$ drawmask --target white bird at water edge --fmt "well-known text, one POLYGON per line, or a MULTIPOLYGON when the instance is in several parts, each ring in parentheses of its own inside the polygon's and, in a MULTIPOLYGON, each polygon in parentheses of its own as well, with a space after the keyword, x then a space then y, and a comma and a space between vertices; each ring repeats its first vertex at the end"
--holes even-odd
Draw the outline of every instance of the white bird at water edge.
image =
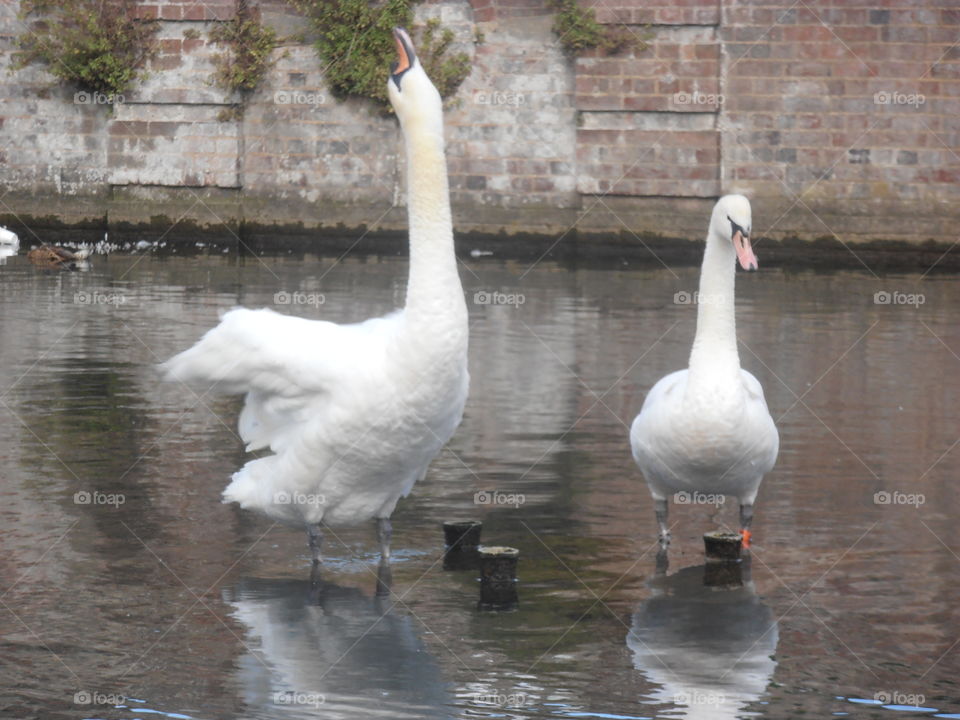
POLYGON ((468 330, 467 311, 454 250, 444 147, 441 97, 423 70, 407 32, 394 29, 398 58, 391 69, 387 92, 400 123, 406 146, 410 259, 405 308, 386 316, 347 326, 287 316, 268 310, 231 309, 197 344, 161 365, 167 379, 211 387, 220 392, 246 395, 238 430, 249 451, 269 448, 273 454, 251 460, 235 473, 223 494, 224 501, 264 513, 273 519, 307 526, 315 562, 320 559, 321 526, 349 525, 376 518, 383 562, 390 557, 391 515, 399 499, 408 494, 460 423, 468 391, 468 330))
POLYGON ((19 239, 18 235, 4 226, 0 226, 0 245, 9 246, 15 248, 19 248, 19 239))
POLYGON ((727 195, 717 202, 712 213, 700 275, 696 333, 687 368, 667 375, 652 387, 630 429, 631 450, 653 496, 663 549, 669 544, 670 536, 667 520, 669 496, 677 493, 734 496, 739 499, 741 532, 744 546, 749 546, 753 506, 761 481, 775 463, 779 447, 778 432, 768 410, 761 385, 753 375, 740 367, 735 324, 734 294, 736 263, 746 270, 755 270, 758 262, 750 244, 751 212, 749 200, 741 195, 727 195))

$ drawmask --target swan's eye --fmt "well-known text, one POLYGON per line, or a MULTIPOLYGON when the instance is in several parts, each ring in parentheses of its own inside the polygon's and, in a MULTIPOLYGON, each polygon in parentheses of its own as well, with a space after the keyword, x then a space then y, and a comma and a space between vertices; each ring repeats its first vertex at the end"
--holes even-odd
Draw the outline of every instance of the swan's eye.
POLYGON ((728 216, 728 220, 731 224, 731 236, 735 235, 739 231, 743 237, 749 237, 749 230, 746 230, 741 226, 735 222, 728 216))

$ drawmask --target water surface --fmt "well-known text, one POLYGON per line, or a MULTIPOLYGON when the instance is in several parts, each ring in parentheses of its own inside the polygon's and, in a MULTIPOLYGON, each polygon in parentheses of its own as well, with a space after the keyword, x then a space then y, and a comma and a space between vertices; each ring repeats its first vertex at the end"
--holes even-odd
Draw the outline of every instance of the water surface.
POLYGON ((697 287, 697 267, 577 267, 467 258, 461 271, 471 311, 471 393, 462 427, 394 517, 393 594, 376 596, 377 550, 372 525, 329 534, 323 577, 312 583, 305 534, 220 503, 220 492, 245 456, 235 431, 239 402, 158 383, 153 365, 194 342, 225 309, 241 304, 337 321, 359 320, 402 304, 407 266, 402 258, 260 258, 218 254, 191 258, 119 255, 95 258, 88 272, 37 271, 20 255, 0 266, 0 643, 0 716, 14 718, 551 718, 898 717, 897 705, 919 705, 912 715, 960 714, 960 542, 956 538, 960 381, 959 285, 955 277, 767 269, 738 279, 738 323, 742 362, 762 383, 782 437, 780 458, 758 496, 753 559, 739 583, 705 584, 701 534, 737 524, 735 506, 672 506, 673 542, 667 568, 657 568, 653 505, 627 448, 627 427, 656 379, 686 364, 696 307, 683 299, 697 287), (520 607, 509 613, 478 612, 474 573, 443 570, 441 522, 458 516, 483 520, 485 540, 520 548, 520 607), (520 505, 477 504, 477 493, 494 490, 523 497, 520 505), (877 292, 923 293, 923 304, 877 303, 877 292), (482 304, 494 292, 515 296, 513 305, 482 304))

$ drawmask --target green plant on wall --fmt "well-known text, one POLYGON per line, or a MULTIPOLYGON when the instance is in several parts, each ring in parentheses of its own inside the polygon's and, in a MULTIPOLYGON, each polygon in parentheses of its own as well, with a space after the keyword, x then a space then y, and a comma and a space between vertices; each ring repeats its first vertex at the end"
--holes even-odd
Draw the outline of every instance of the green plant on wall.
MULTIPOLYGON (((386 87, 389 71, 389 60, 396 53, 391 31, 395 26, 412 27, 414 0, 383 0, 377 4, 365 0, 292 0, 294 5, 308 18, 317 37, 315 47, 323 65, 323 72, 333 94, 338 98, 361 97, 372 99, 384 110, 390 110, 386 87)), ((451 97, 470 72, 469 57, 464 53, 450 54, 449 49, 455 38, 451 29, 441 29, 439 20, 431 20, 426 23, 419 41, 415 38, 418 58, 444 99, 451 97)))
POLYGON ((432 18, 427 21, 417 45, 417 52, 426 73, 431 79, 444 99, 451 97, 455 94, 460 85, 470 73, 470 60, 467 53, 447 54, 451 44, 456 40, 453 31, 448 28, 441 28, 440 19, 432 18))
POLYGON ((256 88, 273 63, 271 56, 278 43, 276 33, 274 29, 259 22, 245 1, 241 0, 238 4, 234 17, 216 26, 209 34, 210 40, 227 48, 226 52, 220 53, 213 58, 215 69, 214 81, 217 85, 231 91, 248 92, 256 88))
MULTIPOLYGON (((244 96, 256 89, 274 62, 272 55, 279 42, 274 29, 261 23, 245 0, 238 0, 236 13, 232 18, 216 26, 209 34, 210 41, 226 47, 225 51, 214 56, 213 61, 215 68, 213 81, 216 85, 232 92, 237 92, 244 96)), ((218 119, 222 122, 238 120, 243 116, 244 104, 238 103, 218 113, 218 119)))
POLYGON ((634 33, 624 26, 611 26, 598 23, 593 8, 582 8, 576 0, 549 0, 549 4, 557 10, 553 28, 562 46, 567 53, 574 55, 580 52, 597 48, 609 54, 614 54, 631 47, 640 52, 647 49, 649 37, 648 30, 641 36, 634 33))
POLYGON ((19 19, 30 24, 29 29, 18 37, 11 70, 16 70, 36 62, 44 64, 55 77, 73 84, 83 90, 111 95, 125 92, 141 73, 143 64, 155 48, 154 36, 157 29, 157 22, 138 18, 135 3, 130 0, 70 0, 62 2, 47 0, 23 0, 19 19))

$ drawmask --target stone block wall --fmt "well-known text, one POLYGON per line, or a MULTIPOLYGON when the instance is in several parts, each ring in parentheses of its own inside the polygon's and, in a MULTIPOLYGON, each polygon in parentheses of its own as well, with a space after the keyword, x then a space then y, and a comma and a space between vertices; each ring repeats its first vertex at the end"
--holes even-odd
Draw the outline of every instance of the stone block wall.
MULTIPOLYGON (((674 237, 700 237, 712 199, 725 192, 744 192, 754 199, 757 232, 770 237, 833 238, 844 243, 884 239, 953 243, 960 209, 960 11, 953 0, 809 0, 604 0, 591 6, 600 22, 628 29, 648 45, 611 56, 596 51, 568 57, 552 32, 553 11, 544 0, 434 0, 417 6, 418 22, 437 16, 457 37, 455 49, 469 53, 473 69, 446 115, 451 190, 458 230, 477 233, 526 232, 568 237, 574 229, 635 242, 645 233, 674 237)), ((402 147, 396 122, 359 100, 336 101, 325 86, 321 65, 311 45, 285 40, 263 85, 247 99, 243 118, 223 120, 222 111, 240 100, 212 85, 213 57, 220 50, 206 39, 211 28, 236 12, 236 0, 153 0, 139 4, 143 16, 160 19, 159 48, 147 78, 118 101, 80 95, 35 66, 0 76, 0 223, 42 226, 47 220, 130 227, 167 217, 167 232, 176 235, 174 221, 229 229, 242 225, 387 230, 405 227, 402 147)), ((306 29, 304 21, 282 0, 255 2, 263 19, 286 38, 306 29)), ((6 69, 20 25, 16 0, 0 3, 0 60, 6 69)))

